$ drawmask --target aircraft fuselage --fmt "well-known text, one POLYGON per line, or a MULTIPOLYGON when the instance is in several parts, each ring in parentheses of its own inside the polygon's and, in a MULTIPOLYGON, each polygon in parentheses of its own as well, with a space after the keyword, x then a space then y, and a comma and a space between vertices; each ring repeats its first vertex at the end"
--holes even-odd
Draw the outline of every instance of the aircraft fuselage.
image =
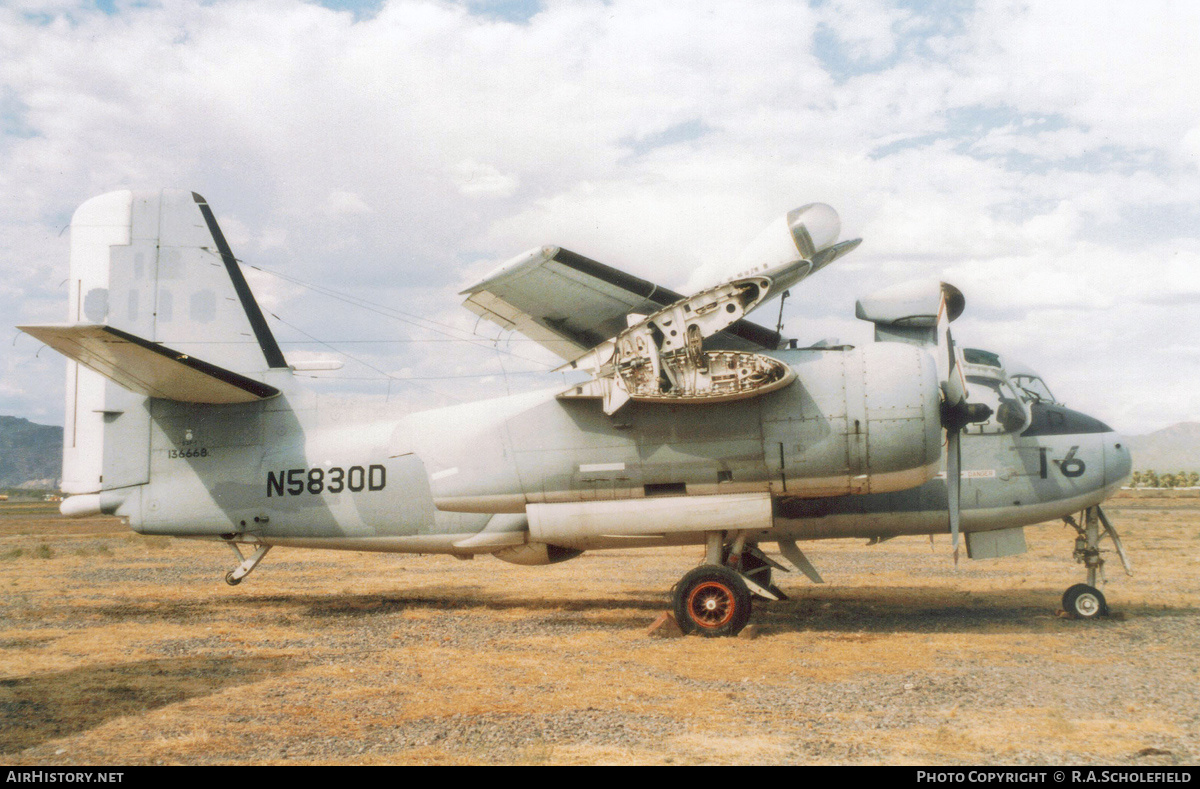
MULTIPOLYGON (((760 493, 771 496, 772 526, 750 539, 807 539, 945 533, 947 499, 936 383, 923 351, 900 343, 878 343, 859 350, 798 350, 773 353, 799 371, 798 381, 782 391, 746 401, 700 406, 632 403, 610 417, 594 401, 558 399, 555 389, 404 415, 394 414, 386 404, 352 409, 325 404, 280 374, 281 397, 256 403, 203 408, 150 399, 150 482, 128 489, 119 510, 140 533, 236 537, 269 544, 392 551, 472 553, 457 544, 482 531, 493 517, 518 517, 531 505, 717 496, 760 493)), ((1069 514, 1103 501, 1130 472, 1129 456, 1120 437, 1094 420, 1058 407, 1041 407, 1033 424, 1021 434, 967 432, 963 441, 963 529, 968 532, 1028 525, 1069 514)), ((581 549, 703 542, 703 523, 687 533, 579 537, 569 547, 581 549)))

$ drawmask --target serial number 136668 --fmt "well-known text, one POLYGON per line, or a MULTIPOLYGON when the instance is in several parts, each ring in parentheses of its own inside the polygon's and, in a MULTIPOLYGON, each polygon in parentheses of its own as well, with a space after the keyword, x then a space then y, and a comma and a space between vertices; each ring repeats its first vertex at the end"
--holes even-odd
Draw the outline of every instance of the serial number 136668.
POLYGON ((386 468, 382 465, 364 466, 317 468, 306 469, 302 468, 276 472, 268 472, 267 487, 267 496, 300 495, 306 493, 317 495, 324 493, 339 493, 345 490, 352 492, 383 490, 386 485, 386 468))

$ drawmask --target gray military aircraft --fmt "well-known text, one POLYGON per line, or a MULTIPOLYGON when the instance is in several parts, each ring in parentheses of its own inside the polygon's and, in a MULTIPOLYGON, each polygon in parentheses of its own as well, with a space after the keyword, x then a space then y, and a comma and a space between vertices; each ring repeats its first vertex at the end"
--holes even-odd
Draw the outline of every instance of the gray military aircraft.
POLYGON ((221 540, 238 556, 227 582, 239 584, 274 546, 491 556, 524 565, 554 564, 597 549, 703 544, 706 558, 673 587, 674 614, 683 630, 708 635, 734 635, 748 622, 752 598, 783 599, 771 573, 786 568, 761 548, 775 542, 783 558, 814 582, 823 581, 796 541, 854 537, 879 541, 902 535, 950 533, 957 561, 960 532, 972 559, 1024 552, 1024 526, 1060 518, 1076 528, 1075 558, 1087 567, 1087 582, 1067 589, 1062 607, 1079 618, 1103 615, 1101 538, 1109 535, 1129 570, 1118 536, 1099 506, 1131 472, 1130 451, 1110 428, 1057 402, 1036 372, 1006 365, 998 354, 955 346, 949 326, 966 304, 959 289, 936 281, 895 286, 857 302, 857 316, 875 325, 875 341, 863 347, 830 344, 804 348, 745 316, 854 248, 860 241, 838 241, 840 222, 833 208, 815 203, 790 212, 765 229, 723 281, 692 295, 679 294, 558 247, 540 247, 510 260, 464 292, 466 308, 506 329, 519 331, 591 377, 571 386, 409 414, 379 404, 356 411, 329 407, 293 375, 309 366, 286 361, 206 201, 192 192, 168 191, 108 193, 85 202, 71 219, 69 322, 20 328, 68 357, 63 514, 117 514, 138 533, 221 540))

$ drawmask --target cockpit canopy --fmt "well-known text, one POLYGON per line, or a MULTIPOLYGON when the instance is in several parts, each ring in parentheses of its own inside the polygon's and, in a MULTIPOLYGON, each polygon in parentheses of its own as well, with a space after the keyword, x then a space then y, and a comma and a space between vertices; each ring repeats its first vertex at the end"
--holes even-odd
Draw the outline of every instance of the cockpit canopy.
POLYGON ((1002 359, 998 354, 978 349, 965 348, 964 353, 965 361, 969 364, 978 364, 999 368, 1004 372, 1022 400, 1029 403, 1037 402, 1062 405, 1055 397, 1041 376, 1030 368, 1015 361, 1002 359))
POLYGON ((1049 389, 1037 374, 1022 366, 1017 366, 1019 381, 1010 366, 1006 365, 999 354, 979 349, 963 348, 964 371, 970 401, 985 404, 991 408, 992 414, 985 422, 972 424, 967 430, 967 434, 992 434, 1021 432, 1028 427, 1032 419, 1031 404, 1037 402, 1054 402, 1049 389))
POLYGON ((1022 365, 1015 363, 1010 363, 1006 370, 1010 380, 1017 389, 1022 398, 1031 403, 1037 402, 1050 404, 1061 405, 1040 375, 1034 371, 1022 365))

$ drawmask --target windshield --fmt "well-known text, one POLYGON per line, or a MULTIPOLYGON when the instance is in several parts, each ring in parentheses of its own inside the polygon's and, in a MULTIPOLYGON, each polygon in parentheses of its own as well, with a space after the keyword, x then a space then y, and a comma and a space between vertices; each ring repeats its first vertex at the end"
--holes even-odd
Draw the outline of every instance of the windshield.
POLYGON ((1012 382, 1017 388, 1023 400, 1027 402, 1040 402, 1053 403, 1057 402, 1045 382, 1039 377, 1027 374, 1018 374, 1011 376, 1012 382))

